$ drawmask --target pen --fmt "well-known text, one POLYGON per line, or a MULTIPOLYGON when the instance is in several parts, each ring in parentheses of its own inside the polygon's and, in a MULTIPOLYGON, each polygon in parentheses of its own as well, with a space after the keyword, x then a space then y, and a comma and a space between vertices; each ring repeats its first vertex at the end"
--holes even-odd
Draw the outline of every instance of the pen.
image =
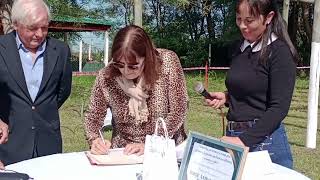
POLYGON ((104 144, 106 144, 101 130, 100 128, 99 133, 100 137, 102 140, 104 144))

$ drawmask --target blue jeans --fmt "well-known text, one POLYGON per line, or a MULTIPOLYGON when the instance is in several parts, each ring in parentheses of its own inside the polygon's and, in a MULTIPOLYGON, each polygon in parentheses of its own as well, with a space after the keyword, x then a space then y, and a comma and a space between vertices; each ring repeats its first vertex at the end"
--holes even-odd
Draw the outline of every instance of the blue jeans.
MULTIPOLYGON (((254 145, 250 147, 249 151, 252 152, 258 151, 267 150, 273 163, 275 163, 291 169, 293 168, 293 161, 290 147, 285 130, 284 126, 285 125, 281 124, 278 129, 275 130, 271 135, 272 136, 266 136, 266 139, 260 143, 254 145)), ((236 137, 234 136, 238 136, 243 132, 235 131, 231 131, 227 130, 226 133, 227 136, 231 136, 236 137)))

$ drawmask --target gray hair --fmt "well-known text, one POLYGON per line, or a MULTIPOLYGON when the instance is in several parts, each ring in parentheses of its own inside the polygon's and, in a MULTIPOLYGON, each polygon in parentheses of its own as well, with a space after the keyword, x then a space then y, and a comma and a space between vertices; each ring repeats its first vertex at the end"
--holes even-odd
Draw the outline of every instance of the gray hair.
POLYGON ((25 25, 29 25, 32 24, 32 20, 39 16, 36 14, 36 10, 39 9, 44 8, 47 12, 48 18, 48 22, 50 22, 51 18, 50 10, 47 4, 42 0, 15 0, 12 6, 11 15, 11 19, 13 23, 14 24, 18 22, 25 25), (32 17, 31 18, 31 19, 28 18, 32 17))

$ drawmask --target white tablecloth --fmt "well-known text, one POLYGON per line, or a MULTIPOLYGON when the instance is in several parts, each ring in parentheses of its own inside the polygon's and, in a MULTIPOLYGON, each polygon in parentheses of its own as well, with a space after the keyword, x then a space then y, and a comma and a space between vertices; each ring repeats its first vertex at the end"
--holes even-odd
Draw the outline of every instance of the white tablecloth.
MULTIPOLYGON (((136 173, 140 173, 142 170, 142 164, 135 165, 109 166, 92 166, 89 162, 84 152, 77 152, 73 153, 67 153, 51 155, 28 160, 6 166, 6 169, 28 174, 28 175, 36 180, 94 180, 136 180, 136 173)), ((271 174, 265 175, 263 177, 259 177, 259 180, 263 179, 268 180, 282 180, 286 179, 295 180, 304 180, 310 179, 295 171, 286 168, 276 164, 272 164, 275 170, 275 172, 271 174)))

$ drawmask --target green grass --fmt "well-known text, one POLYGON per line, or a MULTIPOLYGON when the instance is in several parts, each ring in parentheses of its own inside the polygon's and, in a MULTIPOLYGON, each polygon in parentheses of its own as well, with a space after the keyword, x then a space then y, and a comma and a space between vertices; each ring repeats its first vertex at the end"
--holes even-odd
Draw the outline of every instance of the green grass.
MULTIPOLYGON (((309 149, 305 147, 306 139, 307 115, 308 91, 309 82, 307 78, 298 78, 297 81, 290 110, 288 115, 284 123, 285 123, 294 158, 294 169, 306 175, 312 179, 320 179, 320 157, 320 152, 319 148, 315 149, 309 149)), ((96 77, 87 76, 82 77, 74 77, 73 82, 72 93, 70 97, 63 106, 60 111, 61 119, 61 125, 64 145, 63 147, 65 152, 83 151, 89 148, 85 139, 85 135, 83 123, 84 119, 83 115, 87 108, 92 86, 96 77)), ((186 127, 188 130, 197 131, 201 133, 215 137, 220 137, 222 134, 222 127, 221 118, 218 111, 203 105, 203 98, 194 92, 192 87, 195 81, 204 81, 203 73, 194 72, 196 73, 188 73, 186 76, 190 103, 186 127)), ((209 85, 209 91, 221 91, 225 90, 224 79, 224 75, 223 71, 218 73, 210 72, 209 85)), ((318 124, 317 145, 320 145, 320 127, 318 124)), ((110 131, 105 135, 110 138, 110 131)), ((228 111, 224 108, 224 112, 228 111)))

